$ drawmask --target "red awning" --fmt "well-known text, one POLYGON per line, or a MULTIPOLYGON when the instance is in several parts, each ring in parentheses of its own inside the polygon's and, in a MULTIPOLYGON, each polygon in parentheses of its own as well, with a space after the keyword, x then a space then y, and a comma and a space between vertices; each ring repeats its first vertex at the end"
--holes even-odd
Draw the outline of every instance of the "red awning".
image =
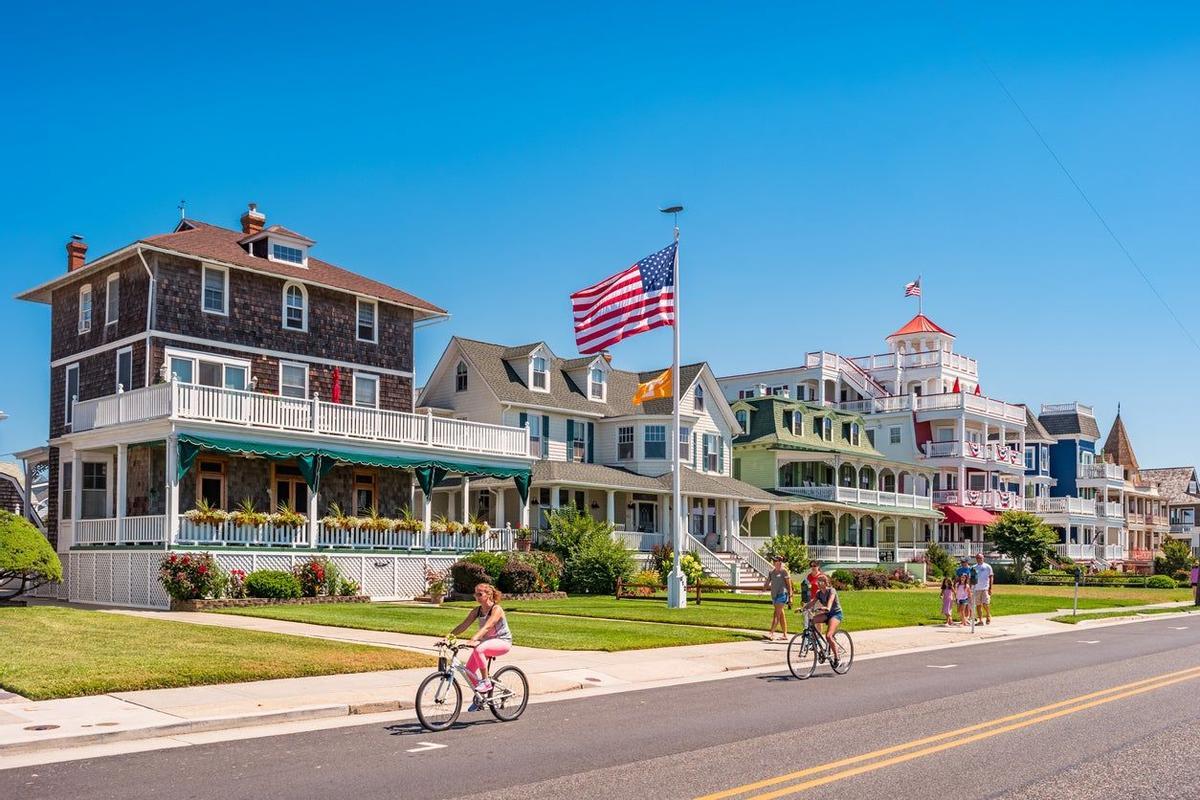
POLYGON ((988 526, 997 519, 996 515, 982 508, 953 505, 944 505, 939 508, 944 513, 946 523, 953 523, 988 526))

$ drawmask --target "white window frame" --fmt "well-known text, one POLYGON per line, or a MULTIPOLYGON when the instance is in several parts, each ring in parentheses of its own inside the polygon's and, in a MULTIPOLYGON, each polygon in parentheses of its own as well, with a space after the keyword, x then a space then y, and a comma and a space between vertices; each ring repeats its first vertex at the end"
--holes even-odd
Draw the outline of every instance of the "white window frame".
POLYGON ((702 469, 707 472, 717 473, 719 471, 721 456, 721 437, 714 433, 705 433, 703 442, 701 455, 703 460, 702 469), (706 448, 707 453, 703 452, 706 448))
POLYGON ((617 429, 617 439, 616 456, 618 461, 632 461, 636 459, 636 442, 635 427, 631 425, 629 426, 619 426, 617 429), (623 444, 629 444, 628 456, 622 456, 621 448, 623 444), (629 438, 627 442, 622 442, 622 432, 628 431, 629 438))
POLYGON ((359 408, 371 408, 378 409, 380 398, 379 394, 380 384, 380 376, 374 373, 360 372, 356 371, 353 373, 352 388, 352 405, 359 408), (375 402, 373 406, 359 405, 357 386, 360 378, 373 381, 375 385, 375 402))
POLYGON ((105 300, 106 304, 105 313, 105 326, 117 323, 119 318, 120 295, 119 272, 110 275, 106 280, 106 285, 105 300), (114 297, 116 298, 116 307, 115 309, 113 301, 114 297))
POLYGON ((71 380, 70 377, 73 370, 75 374, 76 394, 80 392, 80 364, 78 362, 67 365, 64 371, 64 393, 65 397, 64 420, 64 425, 73 426, 73 418, 72 399, 70 389, 71 380))
POLYGON ((1039 468, 1041 472, 1049 472, 1049 465, 1050 451, 1048 447, 1042 444, 1039 448, 1040 459, 1039 462, 1039 468))
POLYGON ((287 361, 281 360, 279 363, 278 393, 280 397, 287 397, 291 399, 307 399, 309 396, 310 378, 309 371, 309 365, 301 362, 287 361), (301 396, 297 398, 290 395, 285 395, 283 391, 284 385, 283 375, 285 367, 298 368, 303 369, 304 377, 303 392, 301 396))
POLYGON ((822 418, 822 440, 830 443, 833 439, 833 420, 827 416, 822 418))
POLYGON ((132 388, 131 385, 122 386, 120 379, 121 375, 121 368, 120 368, 122 356, 128 355, 129 361, 129 383, 132 384, 133 378, 133 349, 131 345, 117 350, 115 356, 115 362, 114 391, 128 391, 132 388))
POLYGON ((78 324, 78 334, 88 333, 92 327, 92 323, 94 315, 94 299, 91 284, 84 284, 79 291, 78 324), (85 320, 84 311, 84 297, 87 296, 87 315, 85 320))
POLYGON ((289 281, 284 284, 281 301, 282 307, 281 325, 284 330, 308 333, 308 322, 309 302, 306 287, 301 283, 294 281, 289 281), (293 327, 288 324, 288 293, 291 288, 296 288, 300 291, 301 301, 301 324, 299 328, 293 327))
POLYGON ((456 365, 454 378, 455 382, 455 392, 469 391, 469 369, 464 360, 460 360, 456 365))
MULTIPOLYGON (((649 424, 643 427, 643 454, 644 460, 663 460, 667 458, 668 454, 667 444, 671 437, 667 433, 669 426, 661 424, 649 424), (648 452, 648 445, 650 444, 649 435, 650 429, 660 430, 664 433, 661 442, 663 446, 663 455, 650 456, 648 452)), ((658 444, 659 440, 656 439, 653 443, 658 444)))
POLYGON ((849 443, 853 446, 859 446, 861 441, 861 426, 855 422, 851 422, 849 430, 850 435, 849 438, 849 443))
POLYGON ((1034 451, 1035 449, 1033 445, 1026 447, 1025 454, 1025 470, 1034 470, 1037 468, 1037 464, 1034 451))
POLYGON ((681 425, 679 431, 678 443, 680 459, 683 463, 692 460, 692 441, 693 431, 691 427, 681 425))
POLYGON ((532 355, 529 360, 529 388, 533 391, 549 393, 550 389, 550 366, 549 359, 544 355, 532 355), (536 385, 535 378, 539 373, 545 376, 544 386, 540 387, 536 385), (537 363, 540 359, 543 363, 543 369, 537 370, 537 363))
POLYGON ((606 402, 607 381, 604 369, 598 366, 588 367, 588 398, 594 401, 601 402, 606 402), (598 385, 600 393, 596 394, 595 390, 598 385), (596 380, 597 373, 601 378, 596 380))
POLYGON ((229 270, 223 267, 206 263, 202 265, 201 278, 201 309, 203 313, 224 316, 228 316, 230 303, 229 290, 229 270), (207 275, 210 271, 222 273, 222 310, 207 308, 206 293, 207 275))
POLYGON ((889 444, 895 445, 902 443, 902 431, 901 426, 889 426, 888 430, 889 444))
POLYGON ((220 388, 225 388, 225 370, 230 367, 245 369, 246 378, 244 391, 250 391, 252 385, 253 373, 250 360, 237 358, 229 356, 170 348, 165 348, 164 353, 164 360, 169 366, 172 359, 186 360, 192 362, 192 379, 189 383, 193 385, 199 385, 199 361, 216 362, 222 364, 222 384, 220 388))
POLYGON ((268 237, 267 250, 268 260, 278 263, 299 267, 307 267, 307 247, 303 245, 283 241, 268 237), (275 247, 285 248, 297 251, 300 255, 299 261, 276 257, 275 247))
POLYGON ((745 409, 740 409, 735 412, 735 419, 744 433, 749 433, 749 411, 745 409))
POLYGON ((356 300, 356 307, 354 323, 356 341, 377 344, 379 340, 379 305, 376 301, 358 297, 356 300), (360 330, 360 319, 361 309, 363 305, 368 305, 372 307, 372 338, 366 339, 362 338, 359 334, 360 330))

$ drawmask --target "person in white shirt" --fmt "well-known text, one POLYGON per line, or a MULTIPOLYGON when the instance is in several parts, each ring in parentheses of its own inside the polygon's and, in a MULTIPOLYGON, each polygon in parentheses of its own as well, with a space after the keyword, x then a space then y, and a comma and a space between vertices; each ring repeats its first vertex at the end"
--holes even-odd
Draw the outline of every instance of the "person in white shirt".
POLYGON ((991 624, 990 601, 991 592, 994 582, 994 572, 992 567, 985 562, 982 554, 976 553, 976 565, 972 571, 974 575, 974 584, 973 588, 976 619, 976 624, 984 624, 984 618, 986 615, 986 624, 991 624))

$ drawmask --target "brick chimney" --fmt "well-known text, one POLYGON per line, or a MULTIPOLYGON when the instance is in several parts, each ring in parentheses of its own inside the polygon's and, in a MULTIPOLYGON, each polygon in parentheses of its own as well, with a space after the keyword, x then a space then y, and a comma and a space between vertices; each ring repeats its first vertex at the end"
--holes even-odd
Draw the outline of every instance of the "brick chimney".
POLYGON ((248 235, 257 233, 263 230, 265 223, 265 215, 258 211, 256 203, 252 202, 248 204, 248 209, 240 218, 243 233, 248 235))
POLYGON ((77 270, 84 266, 88 246, 81 235, 72 235, 71 240, 66 244, 68 272, 77 270))

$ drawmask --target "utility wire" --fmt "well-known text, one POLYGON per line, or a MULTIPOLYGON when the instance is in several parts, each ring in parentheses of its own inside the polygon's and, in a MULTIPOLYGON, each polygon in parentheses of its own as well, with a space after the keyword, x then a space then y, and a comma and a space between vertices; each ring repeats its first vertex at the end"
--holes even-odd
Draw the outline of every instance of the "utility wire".
POLYGON ((1017 111, 1107 233, 1180 329, 1195 348, 1200 352, 1200 344, 1154 284, 1148 275, 1112 228, 1033 121, 1000 77, 963 29, 958 24, 951 11, 951 20, 975 55, 1017 111))

